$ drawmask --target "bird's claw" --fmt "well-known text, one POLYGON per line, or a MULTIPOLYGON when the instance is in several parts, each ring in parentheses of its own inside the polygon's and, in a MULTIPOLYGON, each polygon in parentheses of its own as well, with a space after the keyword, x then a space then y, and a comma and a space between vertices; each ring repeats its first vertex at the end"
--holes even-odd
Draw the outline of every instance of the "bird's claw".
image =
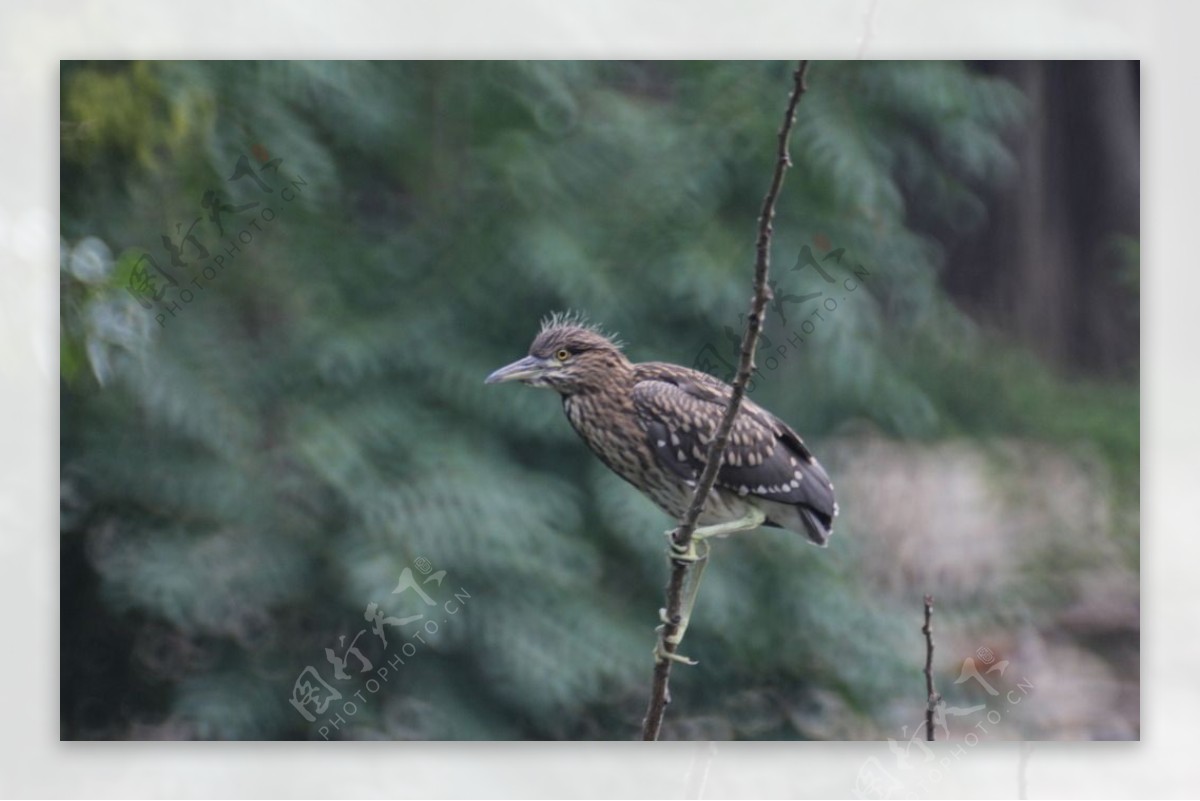
MULTIPOLYGON (((655 662, 661 662, 669 660, 678 662, 690 666, 699 665, 698 661, 678 653, 667 650, 666 643, 673 638, 665 638, 660 635, 656 640, 655 646, 652 652, 655 657, 655 662)), ((678 644, 674 642, 670 644, 678 644)))
POLYGON ((698 540, 694 536, 686 546, 677 542, 674 537, 675 529, 665 532, 669 542, 670 552, 669 557, 670 561, 686 564, 693 564, 707 558, 707 546, 705 552, 701 555, 696 546, 698 540))

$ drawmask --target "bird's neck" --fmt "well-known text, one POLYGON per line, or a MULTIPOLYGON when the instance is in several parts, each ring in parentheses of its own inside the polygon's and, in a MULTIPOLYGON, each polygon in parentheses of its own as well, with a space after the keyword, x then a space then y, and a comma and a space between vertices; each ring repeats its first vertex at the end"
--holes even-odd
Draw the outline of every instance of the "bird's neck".
POLYGON ((604 364, 598 366, 586 380, 580 381, 571 387, 569 391, 563 393, 564 401, 569 397, 574 397, 580 400, 594 400, 618 398, 628 398, 635 379, 634 365, 620 353, 614 353, 609 355, 604 364))
POLYGON ((605 374, 604 380, 577 387, 575 392, 562 396, 564 411, 572 427, 588 446, 606 465, 628 480, 632 480, 635 465, 627 459, 614 457, 614 451, 627 454, 636 453, 636 448, 628 443, 645 435, 636 423, 633 401, 633 388, 635 377, 633 366, 626 361, 623 367, 605 374))

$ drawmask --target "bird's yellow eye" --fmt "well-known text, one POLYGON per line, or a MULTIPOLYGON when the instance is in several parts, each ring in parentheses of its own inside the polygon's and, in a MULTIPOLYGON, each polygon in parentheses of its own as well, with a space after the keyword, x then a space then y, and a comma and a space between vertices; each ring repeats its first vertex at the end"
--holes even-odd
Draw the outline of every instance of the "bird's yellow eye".
POLYGON ((568 358, 570 354, 568 350, 564 349, 560 349, 556 354, 556 358, 561 362, 565 362, 568 358))

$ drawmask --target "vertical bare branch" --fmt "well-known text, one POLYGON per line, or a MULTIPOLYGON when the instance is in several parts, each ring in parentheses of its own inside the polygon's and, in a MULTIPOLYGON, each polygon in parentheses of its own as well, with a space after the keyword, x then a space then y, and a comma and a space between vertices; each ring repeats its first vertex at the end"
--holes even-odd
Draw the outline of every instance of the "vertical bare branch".
MULTIPOLYGON (((689 546, 705 502, 715 482, 734 421, 745 393, 745 388, 754 367, 754 355, 762 325, 763 314, 771 295, 768 279, 775 204, 790 160, 788 146, 797 106, 806 88, 807 62, 801 60, 793 74, 793 87, 778 136, 777 156, 772 181, 764 199, 759 219, 754 277, 754 294, 741 345, 739 362, 727 408, 708 449, 705 466, 698 480, 689 507, 671 537, 678 547, 685 549, 689 546)), ((651 696, 642 731, 642 740, 657 740, 670 694, 668 684, 673 660, 661 657, 655 664, 651 696)), ((672 570, 667 589, 666 621, 663 633, 664 649, 673 654, 678 646, 670 640, 677 633, 682 611, 682 597, 690 565, 680 561, 672 561, 672 570)))
POLYGON ((926 648, 926 659, 924 673, 926 680, 927 697, 926 720, 926 738, 929 742, 934 740, 934 717, 937 706, 941 699, 935 689, 932 670, 934 643, 932 636, 932 624, 933 596, 926 594, 924 598, 924 624, 922 631, 925 636, 926 648))

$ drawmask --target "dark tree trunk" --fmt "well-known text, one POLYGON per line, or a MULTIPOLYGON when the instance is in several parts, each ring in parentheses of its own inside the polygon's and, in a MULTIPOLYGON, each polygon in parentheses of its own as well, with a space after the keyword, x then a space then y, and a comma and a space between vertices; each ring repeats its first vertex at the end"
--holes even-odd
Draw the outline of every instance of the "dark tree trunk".
POLYGON ((1030 104, 1027 123, 1011 142, 1019 163, 1018 176, 992 198, 989 223, 949 252, 945 284, 953 296, 981 321, 1013 335, 1055 365, 1073 372, 1135 374, 1139 347, 1136 257, 1129 254, 1140 233, 1139 70, 1138 62, 996 62, 977 65, 983 71, 1006 78, 1022 90, 1030 104))

